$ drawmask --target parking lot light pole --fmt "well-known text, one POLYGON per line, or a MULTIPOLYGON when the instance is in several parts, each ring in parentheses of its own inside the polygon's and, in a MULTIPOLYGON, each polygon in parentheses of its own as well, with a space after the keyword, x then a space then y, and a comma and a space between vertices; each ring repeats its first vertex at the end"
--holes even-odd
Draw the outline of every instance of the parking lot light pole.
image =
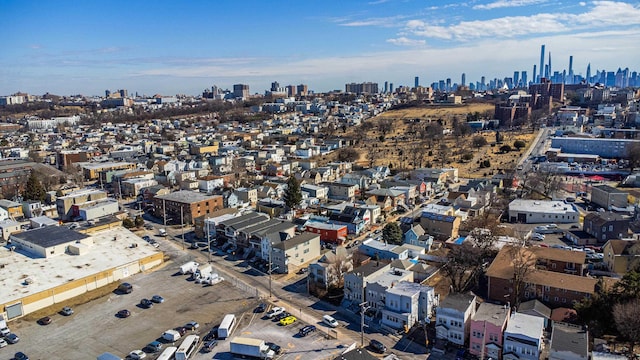
POLYGON ((269 298, 273 297, 272 296, 272 258, 273 246, 273 242, 270 243, 269 252, 269 263, 268 267, 269 283, 269 298))

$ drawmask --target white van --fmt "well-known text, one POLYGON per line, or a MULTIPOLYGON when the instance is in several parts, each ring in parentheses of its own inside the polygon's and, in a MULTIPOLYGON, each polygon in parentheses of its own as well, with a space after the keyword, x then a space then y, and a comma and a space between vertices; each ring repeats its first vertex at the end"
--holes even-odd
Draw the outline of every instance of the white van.
POLYGON ((329 326, 334 328, 339 326, 339 323, 332 317, 328 315, 324 315, 323 318, 323 322, 329 326))
POLYGON ((180 339, 181 337, 179 332, 175 330, 171 329, 166 331, 165 331, 162 336, 163 339, 168 341, 170 342, 174 342, 180 339))

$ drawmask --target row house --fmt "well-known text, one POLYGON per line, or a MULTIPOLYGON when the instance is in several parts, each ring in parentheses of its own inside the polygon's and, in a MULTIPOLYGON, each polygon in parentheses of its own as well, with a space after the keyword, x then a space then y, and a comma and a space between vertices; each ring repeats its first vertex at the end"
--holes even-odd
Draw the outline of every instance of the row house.
POLYGON ((222 221, 216 225, 216 234, 218 239, 225 240, 233 246, 237 247, 236 241, 240 231, 246 227, 251 226, 269 221, 269 217, 268 215, 256 212, 252 212, 234 218, 222 221))
POLYGON ((378 272, 370 278, 365 287, 365 302, 368 307, 378 312, 385 308, 387 291, 393 288, 401 282, 413 282, 413 272, 409 270, 391 266, 389 270, 378 272))
POLYGON ((238 188, 234 190, 234 193, 238 196, 238 200, 243 203, 247 203, 253 205, 257 204, 258 198, 258 192, 256 188, 246 188, 242 187, 244 188, 238 188))
POLYGON ((510 308, 506 305, 499 305, 485 302, 480 304, 476 312, 473 316, 470 322, 469 333, 469 352, 474 355, 480 357, 484 354, 484 358, 501 359, 503 346, 503 337, 510 314, 510 308))
POLYGON ((589 344, 589 334, 586 328, 581 326, 562 322, 554 322, 549 347, 549 360, 586 360, 590 359, 589 344))
POLYGON ((379 273, 391 270, 390 264, 374 260, 366 263, 345 274, 344 275, 344 303, 348 306, 357 306, 366 300, 365 290, 367 286, 367 284, 377 277, 379 273))
POLYGON ((472 317, 475 315, 477 305, 475 295, 471 294, 457 293, 450 294, 443 300, 441 300, 439 305, 436 309, 436 320, 435 324, 436 332, 436 338, 445 340, 450 343, 460 346, 464 346, 467 342, 472 317))
POLYGON ((366 195, 370 197, 367 202, 370 204, 375 204, 381 207, 382 210, 389 212, 395 210, 398 206, 406 207, 406 197, 405 192, 400 190, 386 189, 381 188, 381 189, 366 191, 366 195))
POLYGON ((328 223, 347 226, 348 232, 349 234, 358 235, 370 224, 371 220, 370 212, 368 209, 354 206, 345 206, 343 210, 339 213, 333 213, 329 215, 328 223))
POLYGON ((511 315, 504 333, 503 350, 502 360, 538 360, 542 351, 544 328, 544 320, 539 317, 524 314, 515 312, 511 315))

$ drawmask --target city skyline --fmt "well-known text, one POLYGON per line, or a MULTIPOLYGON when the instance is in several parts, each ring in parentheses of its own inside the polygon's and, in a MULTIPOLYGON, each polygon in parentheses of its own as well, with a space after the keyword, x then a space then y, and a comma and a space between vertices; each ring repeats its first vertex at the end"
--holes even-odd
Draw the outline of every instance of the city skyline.
POLYGON ((568 69, 571 55, 573 74, 585 76, 589 62, 593 73, 600 70, 613 71, 627 67, 635 70, 640 53, 640 4, 636 1, 567 1, 560 3, 543 0, 474 0, 464 3, 440 1, 436 7, 417 1, 376 0, 342 3, 331 1, 318 4, 265 3, 256 1, 212 3, 206 1, 137 3, 120 2, 78 4, 70 2, 41 3, 1 0, 0 22, 7 34, 0 57, 0 96, 16 92, 101 95, 105 89, 127 88, 131 93, 197 94, 214 84, 230 90, 236 83, 249 84, 251 94, 265 91, 274 80, 284 85, 306 83, 312 91, 342 90, 345 83, 371 82, 413 86, 416 76, 424 87, 440 79, 450 78, 458 82, 464 72, 467 83, 512 76, 515 71, 528 71, 530 80, 536 80, 531 68, 540 61, 540 45, 546 45, 545 64, 549 51, 553 53, 553 71, 568 69))

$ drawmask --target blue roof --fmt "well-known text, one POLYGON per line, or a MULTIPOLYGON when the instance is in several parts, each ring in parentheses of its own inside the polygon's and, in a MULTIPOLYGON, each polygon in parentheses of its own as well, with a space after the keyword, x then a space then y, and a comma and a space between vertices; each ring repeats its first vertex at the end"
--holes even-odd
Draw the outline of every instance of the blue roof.
POLYGON ((456 218, 455 216, 451 216, 433 213, 427 212, 422 212, 422 217, 432 220, 438 221, 449 222, 453 222, 456 218))

